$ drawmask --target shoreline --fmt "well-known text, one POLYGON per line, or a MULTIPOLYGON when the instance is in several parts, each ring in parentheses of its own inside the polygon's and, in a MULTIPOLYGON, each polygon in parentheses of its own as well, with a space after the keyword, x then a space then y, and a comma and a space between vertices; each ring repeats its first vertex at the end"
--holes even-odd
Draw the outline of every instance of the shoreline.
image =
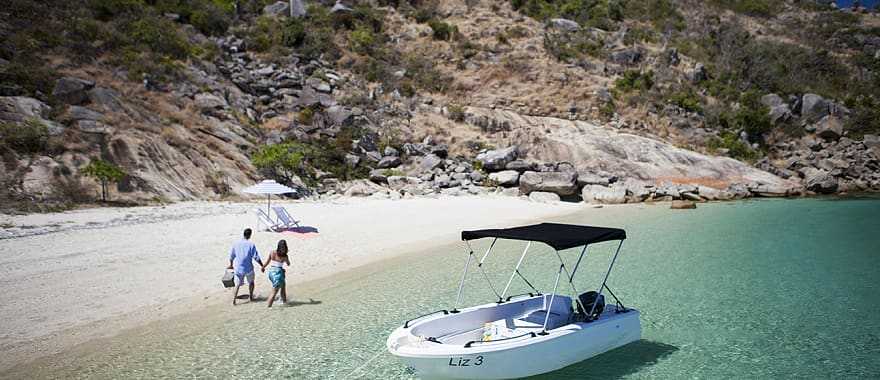
MULTIPOLYGON (((224 305, 231 294, 220 286, 219 281, 228 247, 244 227, 254 224, 256 218, 248 210, 266 204, 248 203, 197 202, 175 206, 91 210, 35 216, 47 220, 72 218, 79 228, 0 240, 0 251, 9 252, 1 259, 12 272, 0 283, 10 290, 0 297, 0 312, 10 317, 3 322, 4 333, 0 336, 0 369, 6 370, 29 365, 41 358, 63 353, 72 348, 109 338, 157 322, 224 305), (120 214, 136 215, 162 213, 156 220, 145 221, 120 214), (201 210, 206 212, 174 215, 182 210, 201 210), (120 225, 94 225, 102 220, 109 223, 122 221, 120 225), (230 214, 217 214, 223 209, 230 214)), ((317 236, 306 238, 256 231, 253 238, 264 258, 276 239, 285 238, 299 257, 293 256, 293 267, 288 271, 292 286, 304 286, 327 277, 455 241, 461 229, 523 223, 567 215, 590 208, 582 204, 546 204, 508 197, 475 196, 450 198, 399 200, 347 200, 343 202, 314 203, 281 201, 303 224, 319 228, 317 236), (378 224, 375 217, 387 219, 378 224)), ((256 295, 264 297, 269 293, 266 278, 259 278, 256 295)))

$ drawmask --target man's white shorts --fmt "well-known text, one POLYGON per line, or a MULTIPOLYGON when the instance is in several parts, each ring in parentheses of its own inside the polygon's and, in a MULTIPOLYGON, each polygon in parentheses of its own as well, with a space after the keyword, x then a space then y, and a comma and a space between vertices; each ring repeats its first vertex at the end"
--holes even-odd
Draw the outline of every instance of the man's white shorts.
POLYGON ((236 286, 240 286, 244 283, 248 284, 249 285, 254 284, 255 277, 255 273, 256 272, 252 271, 250 273, 244 274, 235 273, 235 282, 236 286))

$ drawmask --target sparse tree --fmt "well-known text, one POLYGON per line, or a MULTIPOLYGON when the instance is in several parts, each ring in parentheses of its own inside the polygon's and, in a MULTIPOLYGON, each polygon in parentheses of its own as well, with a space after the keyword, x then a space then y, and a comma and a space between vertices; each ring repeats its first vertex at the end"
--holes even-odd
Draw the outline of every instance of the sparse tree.
POLYGON ((116 182, 123 178, 126 174, 121 168, 109 162, 98 159, 90 162, 81 172, 86 176, 94 178, 101 183, 101 194, 103 203, 107 201, 108 189, 108 184, 111 182, 116 182))

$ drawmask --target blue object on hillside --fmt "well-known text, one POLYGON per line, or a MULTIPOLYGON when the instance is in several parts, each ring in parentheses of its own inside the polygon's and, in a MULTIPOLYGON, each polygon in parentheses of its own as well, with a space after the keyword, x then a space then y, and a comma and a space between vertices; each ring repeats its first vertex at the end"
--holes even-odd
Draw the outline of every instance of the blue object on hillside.
MULTIPOLYGON (((867 8, 872 8, 872 9, 876 8, 879 3, 880 5, 880 0, 861 0, 860 3, 861 6, 867 8)), ((852 7, 855 0, 837 0, 836 3, 838 7, 843 8, 852 7)))

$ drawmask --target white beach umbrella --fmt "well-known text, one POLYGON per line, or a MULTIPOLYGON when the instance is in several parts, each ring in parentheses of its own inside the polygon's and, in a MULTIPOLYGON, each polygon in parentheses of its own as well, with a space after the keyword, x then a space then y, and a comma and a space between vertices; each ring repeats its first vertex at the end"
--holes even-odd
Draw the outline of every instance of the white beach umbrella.
POLYGON ((257 184, 243 189, 242 192, 252 194, 267 194, 267 215, 270 215, 271 195, 285 194, 288 193, 296 193, 296 190, 287 186, 278 183, 274 180, 264 180, 257 184))

